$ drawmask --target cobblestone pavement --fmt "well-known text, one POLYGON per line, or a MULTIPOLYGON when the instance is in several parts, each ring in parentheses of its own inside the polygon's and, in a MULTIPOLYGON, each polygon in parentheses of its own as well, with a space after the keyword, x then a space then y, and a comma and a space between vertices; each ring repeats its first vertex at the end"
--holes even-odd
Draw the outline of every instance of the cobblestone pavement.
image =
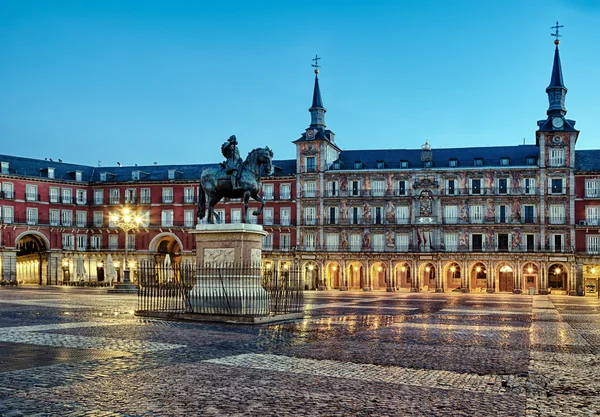
POLYGON ((344 292, 307 292, 304 320, 260 326, 170 322, 135 318, 136 295, 107 295, 106 290, 50 287, 0 288, 0 416, 168 416, 229 415, 294 416, 300 415, 499 416, 555 416, 600 415, 600 303, 597 298, 495 294, 344 292))

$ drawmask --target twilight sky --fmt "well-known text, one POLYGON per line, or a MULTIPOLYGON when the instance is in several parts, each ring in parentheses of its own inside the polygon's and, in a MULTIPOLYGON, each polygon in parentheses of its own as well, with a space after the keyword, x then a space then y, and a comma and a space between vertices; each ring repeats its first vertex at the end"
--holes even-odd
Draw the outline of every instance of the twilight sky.
POLYGON ((526 0, 320 1, 242 0, 238 1, 66 0, 0 0, 0 135, 3 145, 0 153, 92 165, 113 166, 119 161, 125 165, 208 163, 221 162, 220 146, 232 133, 237 136, 243 158, 252 148, 270 145, 277 159, 294 159, 295 149, 293 143, 309 124, 314 75, 310 66, 316 53, 321 57, 320 82, 328 127, 336 133, 336 143, 343 149, 418 148, 427 139, 434 148, 535 143, 536 120, 545 118, 548 104, 545 88, 549 85, 554 46, 550 28, 557 20, 564 25, 560 46, 564 80, 569 91, 566 97, 567 117, 576 120, 581 133, 577 149, 600 148, 598 69, 600 65, 600 2, 596 0, 526 0))

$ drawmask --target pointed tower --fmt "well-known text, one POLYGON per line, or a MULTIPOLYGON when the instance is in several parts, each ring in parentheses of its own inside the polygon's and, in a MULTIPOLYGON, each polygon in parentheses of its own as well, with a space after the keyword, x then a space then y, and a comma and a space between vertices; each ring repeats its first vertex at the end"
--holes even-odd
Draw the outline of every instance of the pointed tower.
POLYGON ((318 74, 319 70, 315 68, 315 79, 313 95, 312 105, 309 111, 311 114, 311 128, 320 128, 322 129, 326 127, 325 120, 325 114, 326 110, 323 106, 319 84, 318 74))

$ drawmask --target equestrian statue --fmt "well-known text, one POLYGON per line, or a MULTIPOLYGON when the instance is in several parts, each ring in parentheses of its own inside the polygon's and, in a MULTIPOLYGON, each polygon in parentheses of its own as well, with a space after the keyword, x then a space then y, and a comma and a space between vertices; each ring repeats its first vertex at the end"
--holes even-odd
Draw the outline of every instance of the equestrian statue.
POLYGON ((243 198, 244 206, 243 223, 249 223, 248 201, 250 197, 261 204, 258 210, 253 211, 253 215, 257 216, 262 213, 264 206, 264 200, 258 195, 262 188, 261 179, 261 167, 267 175, 271 174, 273 153, 268 147, 255 149, 250 152, 244 162, 240 157, 236 138, 233 134, 221 147, 222 154, 227 159, 219 167, 205 168, 201 174, 200 183, 201 187, 198 206, 198 219, 202 220, 206 214, 206 202, 208 201, 207 223, 213 224, 216 216, 219 223, 219 217, 214 211, 214 207, 223 197, 234 198, 243 198))

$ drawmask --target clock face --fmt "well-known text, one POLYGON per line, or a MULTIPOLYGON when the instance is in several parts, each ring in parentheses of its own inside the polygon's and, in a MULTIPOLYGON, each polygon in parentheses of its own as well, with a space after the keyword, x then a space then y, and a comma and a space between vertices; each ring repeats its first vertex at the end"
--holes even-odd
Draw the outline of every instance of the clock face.
POLYGON ((554 128, 562 128, 563 124, 564 123, 562 118, 560 117, 554 117, 552 120, 552 124, 554 128))

